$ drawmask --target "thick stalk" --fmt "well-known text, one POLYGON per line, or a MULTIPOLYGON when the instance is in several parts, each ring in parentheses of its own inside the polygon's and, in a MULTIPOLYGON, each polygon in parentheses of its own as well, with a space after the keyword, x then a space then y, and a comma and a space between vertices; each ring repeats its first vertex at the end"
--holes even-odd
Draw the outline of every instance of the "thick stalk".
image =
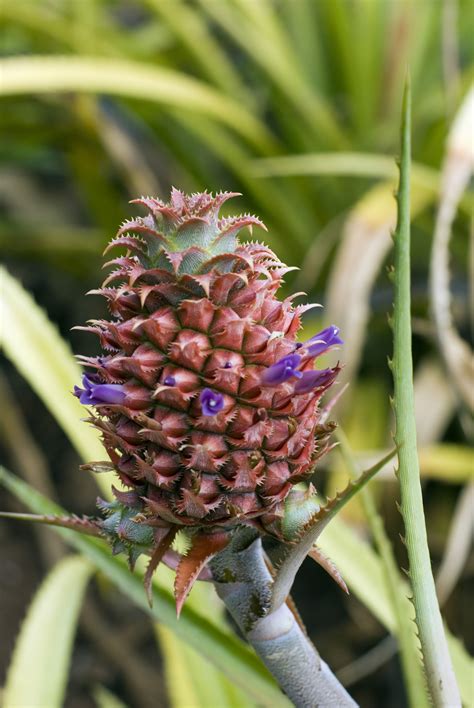
POLYGON ((282 689, 297 708, 309 708, 335 706, 339 708, 354 707, 355 703, 322 659, 286 604, 270 613, 272 578, 265 562, 261 541, 251 531, 243 530, 235 538, 228 548, 217 555, 211 563, 216 590, 241 630, 278 682, 282 689))

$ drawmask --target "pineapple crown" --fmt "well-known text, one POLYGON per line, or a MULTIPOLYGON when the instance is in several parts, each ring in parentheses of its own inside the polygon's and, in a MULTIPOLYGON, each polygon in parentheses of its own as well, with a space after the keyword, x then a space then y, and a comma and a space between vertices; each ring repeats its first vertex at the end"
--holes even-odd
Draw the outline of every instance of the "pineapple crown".
MULTIPOLYGON (((219 210, 226 201, 241 194, 236 192, 220 192, 214 196, 207 192, 186 195, 176 188, 172 188, 170 202, 166 203, 156 198, 142 197, 131 202, 145 207, 150 211, 148 215, 125 221, 120 228, 115 239, 111 241, 105 252, 117 246, 124 246, 135 254, 142 266, 149 269, 155 268, 176 276, 205 273, 215 269, 222 272, 228 272, 235 263, 239 242, 237 236, 241 228, 258 226, 266 230, 265 225, 255 216, 247 214, 226 218, 219 218, 219 210), (138 235, 130 235, 131 231, 138 235)), ((123 259, 117 259, 120 275, 123 259)))

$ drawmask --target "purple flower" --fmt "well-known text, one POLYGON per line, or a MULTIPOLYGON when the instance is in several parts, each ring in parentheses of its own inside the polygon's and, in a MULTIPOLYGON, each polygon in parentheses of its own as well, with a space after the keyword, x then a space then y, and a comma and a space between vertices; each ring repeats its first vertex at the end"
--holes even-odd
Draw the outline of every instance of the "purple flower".
POLYGON ((336 374, 334 369, 329 368, 322 370, 313 370, 304 372, 300 380, 296 382, 294 392, 298 394, 308 393, 314 389, 323 387, 332 382, 336 374))
POLYGON ((332 346, 339 344, 343 344, 343 340, 338 336, 340 331, 338 327, 334 325, 329 326, 314 336, 305 343, 305 347, 308 353, 312 357, 316 357, 323 353, 332 346))
POLYGON ((302 378, 302 373, 296 369, 302 361, 301 355, 295 354, 291 354, 284 357, 266 369, 262 376, 262 383, 269 385, 276 385, 284 382, 294 376, 298 378, 302 378))
POLYGON ((84 405, 92 405, 94 406, 104 404, 119 404, 124 401, 126 394, 124 388, 121 384, 105 384, 95 383, 84 374, 82 379, 83 389, 77 386, 74 387, 74 395, 79 398, 80 402, 84 405))
POLYGON ((224 399, 223 395, 208 388, 202 389, 199 399, 201 404, 202 414, 205 416, 213 416, 222 410, 224 406, 224 399))
POLYGON ((165 386, 175 386, 176 382, 175 376, 169 375, 167 376, 166 376, 163 382, 165 386))

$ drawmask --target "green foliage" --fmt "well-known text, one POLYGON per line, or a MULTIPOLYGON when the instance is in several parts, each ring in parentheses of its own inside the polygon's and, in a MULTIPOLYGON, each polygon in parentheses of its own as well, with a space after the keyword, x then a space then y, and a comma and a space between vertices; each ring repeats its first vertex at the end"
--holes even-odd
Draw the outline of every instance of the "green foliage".
POLYGON ((93 569, 92 565, 82 557, 69 557, 59 562, 45 579, 36 593, 20 629, 7 675, 2 701, 4 708, 39 705, 54 708, 60 708, 63 704, 75 632, 85 590, 93 569))
MULTIPOLYGON (((404 584, 397 565, 392 546, 386 532, 383 520, 378 512, 375 500, 369 486, 361 490, 360 498, 374 542, 380 557, 380 565, 384 576, 385 586, 395 620, 395 634, 398 640, 402 666, 408 698, 411 706, 428 708, 429 702, 426 690, 419 647, 419 643, 414 621, 414 611, 408 615, 404 584)), ((342 455, 353 479, 357 479, 360 473, 346 437, 343 431, 339 429, 338 438, 342 455)))
POLYGON ((33 91, 44 93, 59 93, 75 91, 91 93, 109 94, 155 101, 210 117, 229 126, 249 142, 261 147, 265 151, 272 143, 264 127, 237 103, 200 83, 171 70, 163 69, 152 69, 148 66, 123 61, 85 57, 77 58, 59 56, 55 57, 10 58, 4 60, 1 66, 3 79, 0 95, 7 96, 29 94, 33 91))
POLYGON ((290 494, 287 499, 285 507, 285 516, 282 524, 285 537, 293 543, 285 548, 276 574, 271 606, 276 609, 282 605, 289 594, 297 573, 306 557, 313 547, 326 527, 355 495, 360 492, 373 476, 388 462, 392 459, 395 452, 391 452, 371 468, 363 472, 355 479, 351 480, 344 490, 322 504, 316 493, 301 500, 292 498, 298 494, 290 494))
POLYGON ((162 626, 156 626, 164 659, 164 667, 167 690, 172 708, 181 708, 186 705, 195 708, 206 708, 210 706, 227 706, 231 708, 252 708, 255 704, 243 690, 239 688, 214 666, 205 665, 198 651, 176 638, 170 630, 162 626))
MULTIPOLYGON (((172 593, 168 589, 154 586, 153 591, 153 606, 149 606, 144 592, 140 573, 131 573, 121 557, 112 557, 109 547, 99 540, 78 534, 67 529, 54 529, 70 544, 79 551, 122 592, 141 608, 166 627, 172 630, 177 637, 191 646, 240 686, 258 703, 265 706, 288 706, 287 700, 282 696, 278 688, 265 668, 253 653, 236 637, 228 631, 223 631, 215 622, 211 622, 188 603, 177 620, 175 604, 172 593)), ((48 514, 65 514, 63 509, 44 497, 5 469, 0 467, 0 482, 32 511, 48 514)))
MULTIPOLYGON (((369 543, 354 534, 353 528, 338 517, 326 528, 319 541, 319 545, 325 554, 332 559, 346 581, 350 590, 391 633, 396 631, 396 618, 387 588, 384 569, 377 552, 373 550, 369 543)), ((468 706, 472 698, 472 673, 474 669, 474 662, 460 642, 446 630, 450 655, 455 667, 456 676, 463 700, 468 706)), ((407 582, 401 585, 403 592, 400 601, 408 618, 412 616, 413 605, 409 599, 410 590, 407 582)))
POLYGON ((80 381, 81 370, 74 360, 70 348, 59 334, 57 329, 48 319, 46 315, 35 303, 31 296, 22 287, 5 269, 0 268, 0 277, 2 285, 0 293, 3 324, 0 334, 2 347, 5 353, 26 379, 62 427, 76 449, 84 460, 101 459, 104 455, 97 433, 81 423, 84 411, 78 400, 72 396, 73 387, 80 381))
POLYGON ((394 332, 394 350, 392 366, 394 381, 394 407, 396 427, 395 439, 398 450, 398 476, 400 481, 401 501, 400 507, 405 527, 405 538, 409 561, 409 572, 416 614, 415 619, 419 633, 424 666, 431 698, 435 706, 456 706, 461 704, 444 632, 432 571, 425 524, 423 501, 420 479, 417 446, 413 383, 411 315, 410 240, 410 180, 411 142, 411 96, 409 80, 407 80, 404 97, 402 116, 400 178, 398 194, 398 218, 395 236, 395 270, 394 277, 395 291, 393 324, 394 332))
MULTIPOLYGON (((200 0, 194 3, 162 0, 136 0, 130 3, 140 18, 133 27, 126 27, 110 0, 96 0, 76 13, 74 3, 48 4, 25 0, 9 6, 4 15, 9 42, 5 50, 13 56, 4 62, 2 90, 10 109, 3 117, 4 134, 9 135, 8 155, 20 154, 20 164, 34 164, 41 149, 48 145, 48 159, 57 164, 61 154, 81 156, 81 165, 116 171, 118 156, 113 137, 103 135, 104 128, 123 135, 124 119, 132 121, 131 143, 145 141, 152 156, 166 155, 160 163, 160 180, 179 183, 184 189, 235 188, 248 195, 248 206, 272 226, 271 237, 279 252, 300 259, 312 242, 318 225, 351 207, 364 190, 363 184, 345 181, 341 190, 331 178, 315 189, 315 181, 288 177, 260 181, 249 162, 256 158, 291 154, 295 160, 308 160, 315 151, 340 150, 378 153, 378 158, 357 158, 355 172, 368 170, 375 179, 390 170, 387 157, 396 151, 397 110, 403 81, 403 68, 410 62, 417 98, 414 115, 417 155, 425 167, 436 165, 439 150, 432 138, 444 128, 445 106, 441 90, 442 66, 439 54, 443 29, 440 3, 357 3, 301 0, 291 3, 200 0), (74 89, 92 93, 99 91, 113 95, 113 110, 104 111, 102 101, 69 101, 62 93, 74 89), (61 121, 61 142, 54 136, 54 125, 61 121), (55 101, 31 96, 55 92, 55 101), (291 202, 292 210, 281 208, 291 202)), ((92 217, 112 231, 118 218, 112 206, 104 221, 97 207, 114 201, 114 187, 97 182, 97 171, 79 169, 75 157, 72 172, 65 176, 87 193, 92 217), (91 179, 100 190, 100 201, 87 189, 91 179)), ((469 40, 472 18, 465 3, 461 5, 458 40, 464 61, 461 69, 468 78, 472 48, 469 40)), ((125 156, 125 165, 121 161, 122 189, 129 184, 127 174, 137 169, 125 156)), ((332 172, 334 157, 321 155, 323 173, 332 172)), ((346 159, 343 153, 334 159, 340 163, 346 159)))

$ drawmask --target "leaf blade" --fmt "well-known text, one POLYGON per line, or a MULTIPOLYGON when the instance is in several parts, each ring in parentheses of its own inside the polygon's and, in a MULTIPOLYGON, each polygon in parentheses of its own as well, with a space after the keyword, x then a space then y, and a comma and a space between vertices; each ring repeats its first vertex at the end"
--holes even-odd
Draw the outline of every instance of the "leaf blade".
POLYGON ((396 428, 395 438, 398 448, 399 475, 401 502, 400 507, 404 522, 411 584, 418 628, 429 691, 436 706, 461 706, 461 701, 448 649, 434 583, 427 538, 418 460, 413 382, 413 367, 411 342, 410 211, 411 116, 411 94, 409 80, 407 80, 403 101, 401 143, 401 155, 397 226, 395 233, 395 280, 393 377, 394 381, 394 408, 396 428))
POLYGON ((93 571, 93 566, 83 558, 77 556, 66 558, 58 563, 46 578, 36 593, 19 633, 10 666, 8 670, 3 700, 3 707, 43 705, 52 708, 58 708, 62 705, 68 676, 72 647, 82 599, 88 582, 93 571))
POLYGON ((101 93, 151 101, 206 115, 230 127, 237 133, 264 152, 272 149, 274 140, 264 125, 240 104, 224 94, 180 72, 135 61, 92 57, 50 56, 29 56, 20 58, 7 58, 0 62, 2 77, 0 95, 7 96, 40 93, 61 93, 75 91, 86 93, 101 93))
MULTIPOLYGON (((410 705, 414 708, 428 708, 429 704, 425 681, 421 663, 420 648, 414 621, 414 608, 410 606, 411 614, 406 614, 407 604, 401 576, 396 561, 392 545, 386 532, 384 523, 370 489, 367 487, 361 490, 360 497, 374 543, 377 549, 379 556, 387 593, 395 619, 395 633, 398 640, 401 663, 404 676, 404 681, 410 705)), ((353 478, 360 474, 347 438, 343 431, 339 428, 338 437, 342 456, 353 478)))
MULTIPOLYGON (((394 455, 393 450, 372 467, 361 473, 359 477, 348 485, 345 490, 332 499, 328 501, 326 505, 319 507, 315 496, 313 507, 317 510, 311 514, 311 506, 308 504, 309 519, 304 523, 299 513, 296 518, 295 530, 302 529, 298 532, 296 544, 287 547, 274 580, 272 595, 272 607, 273 611, 277 609, 286 601, 297 573, 307 555, 325 528, 347 502, 355 496, 365 485, 394 455)), ((285 515, 288 516, 288 508, 285 515)), ((289 539, 289 533, 285 533, 289 539)), ((288 530, 291 525, 287 525, 288 530)))
POLYGON ((2 285, 0 295, 3 325, 0 331, 0 342, 7 356, 27 381, 59 423, 79 454, 85 459, 102 459, 105 455, 96 433, 89 427, 81 423, 84 413, 84 408, 72 394, 73 386, 80 381, 81 370, 74 360, 70 348, 61 337, 57 329, 21 284, 3 268, 0 268, 0 277, 2 285))

